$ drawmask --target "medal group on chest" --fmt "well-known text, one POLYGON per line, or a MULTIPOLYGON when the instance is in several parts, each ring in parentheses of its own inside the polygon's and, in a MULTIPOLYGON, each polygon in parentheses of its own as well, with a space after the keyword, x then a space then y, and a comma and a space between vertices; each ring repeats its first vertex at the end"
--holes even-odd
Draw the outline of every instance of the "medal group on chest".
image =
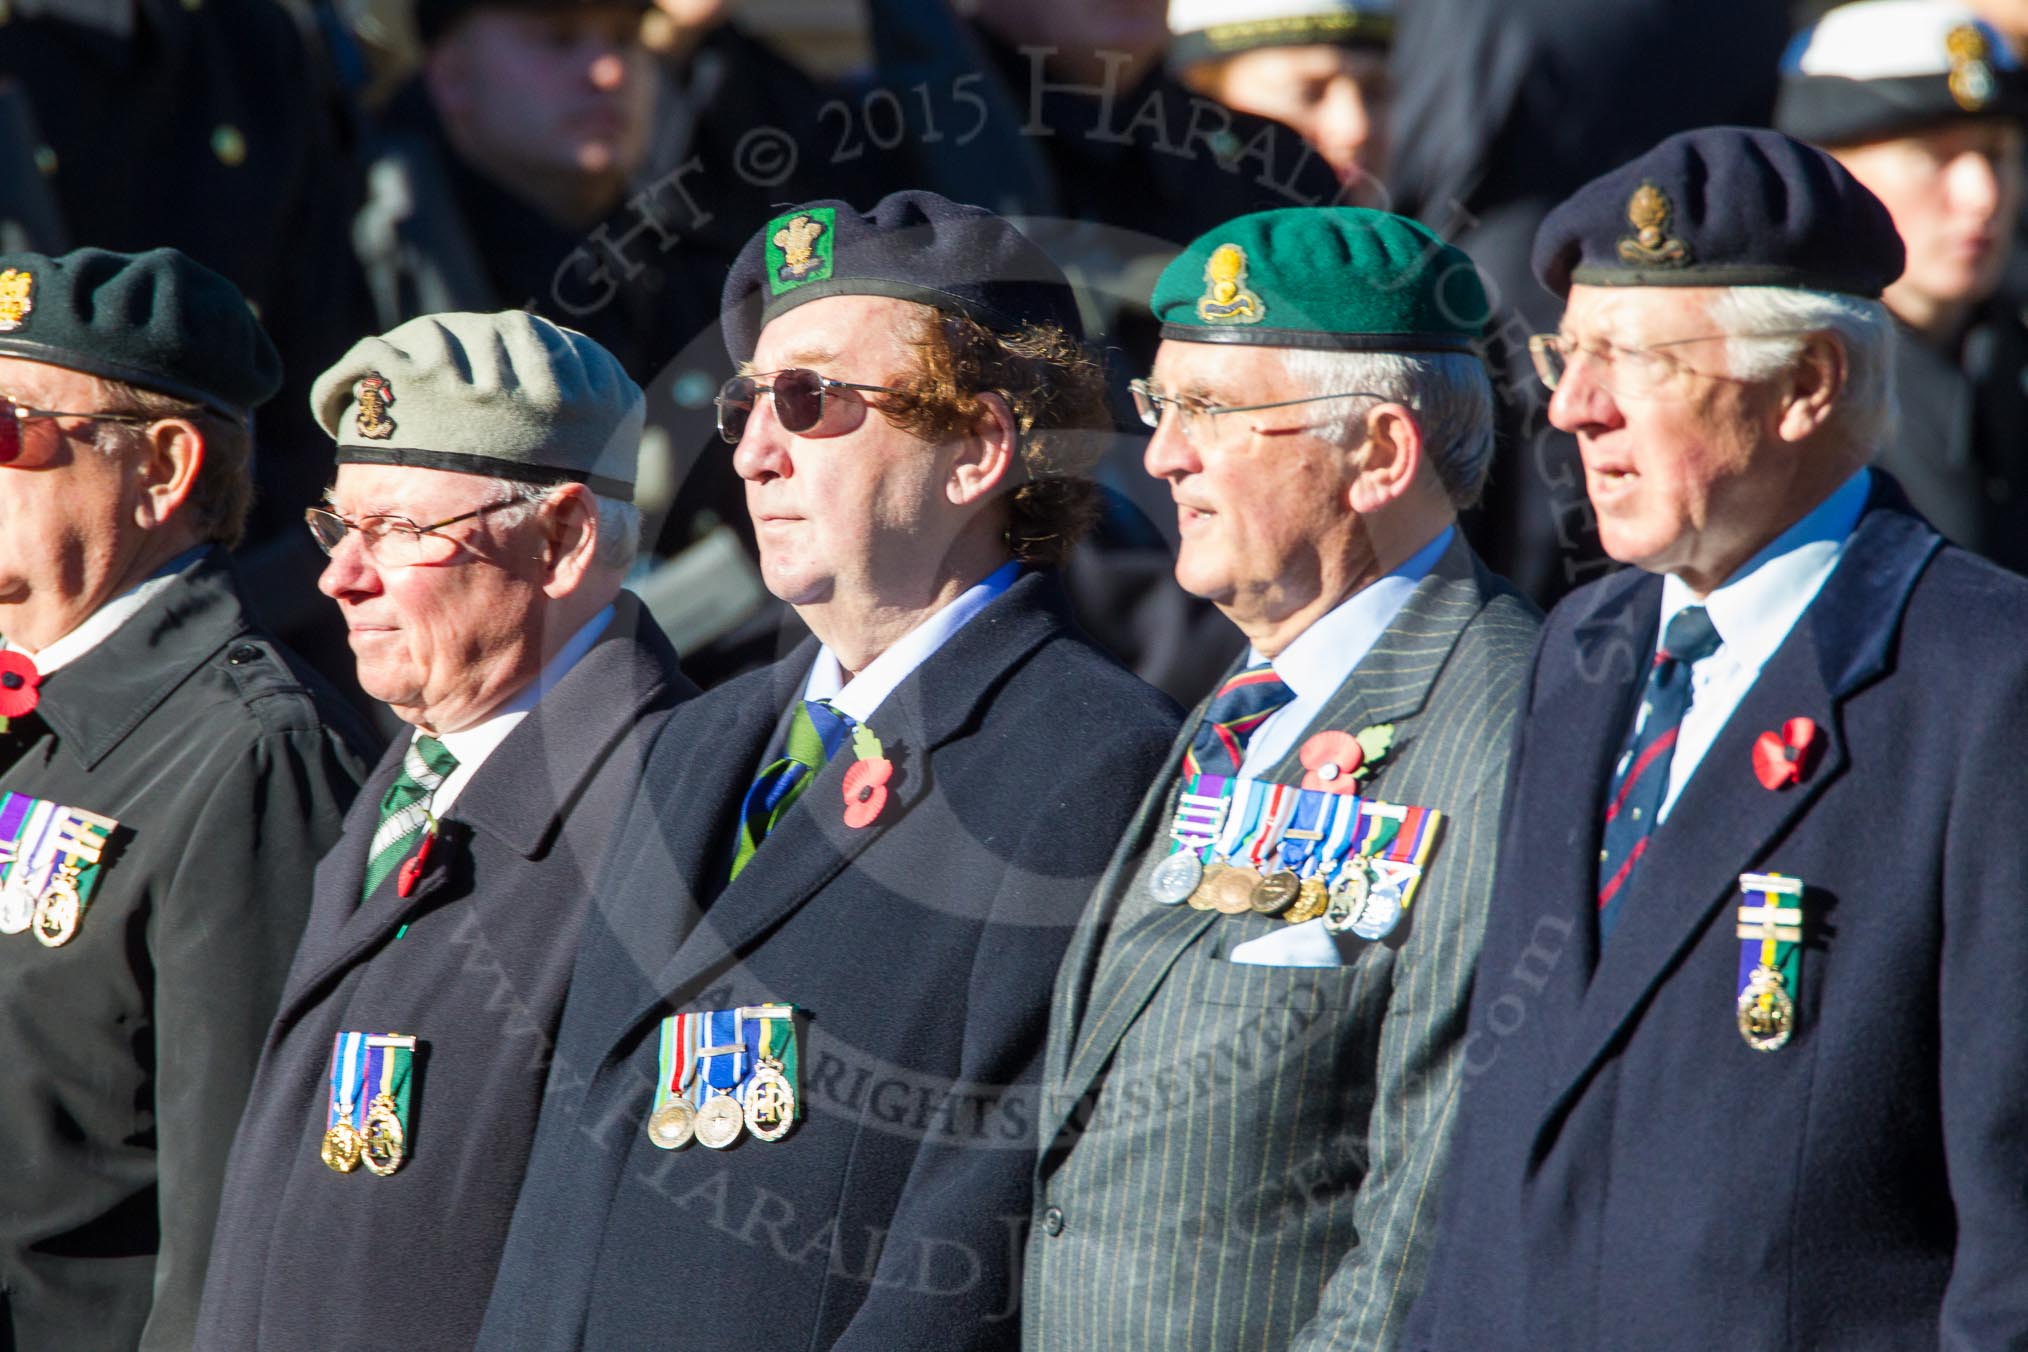
POLYGON ((744 1135, 772 1143, 787 1135, 802 1112, 797 1092, 798 1058, 793 1005, 765 1004, 720 1011, 676 1014, 662 1020, 656 1092, 647 1127, 648 1140, 660 1149, 681 1149, 694 1140, 714 1150, 731 1147, 744 1135))
POLYGON ((107 841, 119 823, 107 816, 16 793, 0 794, 0 934, 14 935, 30 930, 45 947, 60 947, 75 937, 94 890, 107 841))

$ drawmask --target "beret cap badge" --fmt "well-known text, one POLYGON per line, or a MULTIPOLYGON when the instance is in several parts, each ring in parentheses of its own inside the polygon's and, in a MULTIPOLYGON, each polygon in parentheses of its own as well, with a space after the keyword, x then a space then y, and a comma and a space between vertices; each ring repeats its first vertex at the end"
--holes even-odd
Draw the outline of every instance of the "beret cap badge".
POLYGON ((1672 206, 1666 194, 1652 183, 1642 183, 1634 192, 1629 202, 1627 218, 1635 233, 1618 241, 1618 254, 1623 261, 1636 266, 1685 266, 1691 261, 1690 251, 1684 242, 1667 234, 1666 228, 1672 213, 1672 206))
POLYGON ((809 283, 823 280, 832 275, 835 209, 815 209, 788 216, 769 234, 772 291, 776 294, 809 283))
POLYGON ((1266 318, 1266 305, 1259 295, 1246 287, 1249 262, 1245 251, 1237 244, 1225 243, 1215 248, 1207 261, 1204 273, 1206 289, 1196 308, 1198 316, 1206 324, 1259 324, 1266 318))
POLYGON ((370 372, 359 381, 357 392, 356 430, 360 436, 375 440, 388 440, 398 426, 388 415, 388 410, 395 398, 390 382, 378 372, 370 372))
POLYGON ((1990 61, 1991 55, 1985 35, 1977 25, 1967 23, 1953 28, 1946 37, 1946 50, 1949 61, 1948 89, 1956 103, 1965 111, 1974 112, 1984 108, 1994 97, 1997 87, 1990 61))
POLYGON ((20 329, 33 308, 34 275, 28 270, 10 268, 0 272, 0 332, 10 332, 20 329))

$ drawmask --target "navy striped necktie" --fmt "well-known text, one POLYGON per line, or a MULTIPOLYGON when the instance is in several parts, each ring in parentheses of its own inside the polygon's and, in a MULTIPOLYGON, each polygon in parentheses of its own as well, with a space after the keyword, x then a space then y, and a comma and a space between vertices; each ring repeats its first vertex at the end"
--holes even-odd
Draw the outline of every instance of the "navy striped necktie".
POLYGON ((1692 666, 1719 649, 1722 641, 1703 606, 1688 606, 1671 619, 1650 672, 1634 728, 1616 768, 1605 816, 1603 844, 1597 871, 1600 939, 1602 943, 1616 922, 1629 878, 1644 852, 1657 815, 1666 800, 1674 749, 1684 718, 1692 702, 1692 666))
POLYGON ((1247 745, 1255 731, 1294 697, 1294 691, 1277 676, 1271 664, 1263 663, 1237 673, 1224 682, 1213 697, 1185 755, 1183 770, 1185 776, 1201 772, 1230 776, 1237 775, 1247 745))

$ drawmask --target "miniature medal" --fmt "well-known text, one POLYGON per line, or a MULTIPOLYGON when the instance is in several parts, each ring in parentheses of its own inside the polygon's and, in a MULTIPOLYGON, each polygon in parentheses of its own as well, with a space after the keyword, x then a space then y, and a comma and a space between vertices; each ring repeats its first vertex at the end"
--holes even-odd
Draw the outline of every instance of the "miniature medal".
POLYGON ((696 1139, 710 1149, 723 1149, 735 1143, 743 1129, 741 1105, 734 1095, 744 1076, 746 1052, 737 1011, 727 1010, 707 1014, 704 1033, 714 1044, 700 1049, 697 1055, 703 1076, 712 1093, 698 1108, 695 1125, 696 1139))
POLYGON ((696 1114, 695 1131, 697 1141, 711 1149, 724 1149, 735 1143, 743 1130, 743 1115, 739 1104, 729 1092, 720 1091, 710 1098, 696 1114))
MULTIPOLYGON (((323 1138, 320 1154, 323 1162, 334 1171, 347 1174, 360 1164, 363 1140, 348 1120, 340 1120, 329 1128, 323 1138)), ((349 1115, 350 1104, 343 1106, 349 1115)))
POLYGON ((1147 882, 1150 896, 1161 905, 1177 905, 1187 901, 1203 879, 1203 848, 1213 843, 1223 827, 1229 804, 1229 780, 1224 777, 1199 773, 1190 777, 1182 787, 1169 833, 1175 849, 1154 871, 1147 882))
POLYGON ((75 879, 75 869, 66 867, 49 885, 37 902, 34 914, 34 936, 47 947, 59 947, 70 941, 77 933, 82 907, 75 879))
POLYGON ((1250 908, 1256 913, 1271 916, 1285 912, 1297 899, 1301 889, 1301 881, 1295 872, 1284 868, 1268 875, 1252 888, 1249 899, 1250 908))
POLYGON ((10 878, 4 886, 0 886, 0 934, 18 934, 27 930, 33 921, 38 900, 22 880, 10 878))
POLYGON ((1154 871, 1148 886, 1151 897, 1160 904, 1173 906, 1188 901, 1203 879, 1204 869, 1194 850, 1184 849, 1169 855, 1154 871))
POLYGON ((375 1096, 369 1107, 365 1129, 361 1139, 359 1162, 374 1174, 384 1177, 399 1169, 405 1157, 405 1134, 393 1095, 383 1093, 375 1096))
POLYGON ((339 1032, 334 1039, 328 1096, 327 1129, 321 1138, 320 1157, 327 1167, 338 1173, 349 1173, 359 1165, 364 1142, 352 1119, 364 1079, 364 1035, 356 1032, 339 1032))
POLYGON ((1747 1046, 1759 1052, 1777 1052, 1791 1040, 1797 1025, 1805 888, 1801 879, 1785 875, 1748 873, 1739 878, 1746 900, 1739 908, 1736 934, 1741 942, 1738 992, 1735 1003, 1736 1024, 1747 1046))
POLYGON ((1329 890, 1320 878, 1312 877, 1301 880, 1297 902, 1284 914, 1283 919, 1290 924, 1306 923, 1323 915, 1329 903, 1329 890))
POLYGON ((1748 1046, 1758 1051, 1770 1052, 1778 1050, 1787 1043, 1793 1033, 1795 1009, 1780 971, 1762 967, 1755 970, 1749 979, 1748 988, 1740 993, 1736 1003, 1738 1027, 1748 1046))
POLYGON ((1328 902, 1322 918, 1325 929, 1335 934, 1349 931, 1365 907, 1371 891, 1372 878, 1370 861, 1363 855, 1347 861, 1329 888, 1328 902))
POLYGON ((777 1141, 788 1132, 794 1121, 795 1099, 793 1090, 781 1072, 779 1064, 771 1059, 763 1059, 748 1086, 743 1118, 745 1129, 758 1140, 769 1142, 777 1141))
POLYGON ((660 1049, 656 1101, 646 1128, 651 1143, 660 1149, 675 1150, 688 1145, 696 1136, 697 1110, 690 1097, 691 1086, 697 1075, 697 1044, 706 1015, 695 1013, 679 1013, 662 1019, 660 1029, 660 1049))
POLYGON ((1235 866, 1224 870, 1211 884, 1211 908, 1226 916, 1246 913, 1250 908, 1253 889, 1260 879, 1253 869, 1235 866))
POLYGON ((647 1133, 652 1144, 662 1149, 675 1150, 687 1145, 697 1134, 698 1110, 685 1098, 676 1098, 668 1101, 654 1111, 649 1120, 647 1133))

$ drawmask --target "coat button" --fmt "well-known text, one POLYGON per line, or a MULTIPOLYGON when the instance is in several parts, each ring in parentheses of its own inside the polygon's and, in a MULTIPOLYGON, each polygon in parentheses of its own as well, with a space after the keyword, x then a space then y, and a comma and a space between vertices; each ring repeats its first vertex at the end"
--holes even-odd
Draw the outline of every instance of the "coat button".
POLYGON ((1060 1207, 1051 1205, 1043 1214, 1042 1222, 1045 1233, 1051 1237, 1059 1236, 1064 1228, 1065 1220, 1063 1211, 1060 1207))
POLYGON ((263 654, 257 646, 243 644, 233 649, 228 655, 227 659, 230 665, 241 665, 259 660, 263 654))

